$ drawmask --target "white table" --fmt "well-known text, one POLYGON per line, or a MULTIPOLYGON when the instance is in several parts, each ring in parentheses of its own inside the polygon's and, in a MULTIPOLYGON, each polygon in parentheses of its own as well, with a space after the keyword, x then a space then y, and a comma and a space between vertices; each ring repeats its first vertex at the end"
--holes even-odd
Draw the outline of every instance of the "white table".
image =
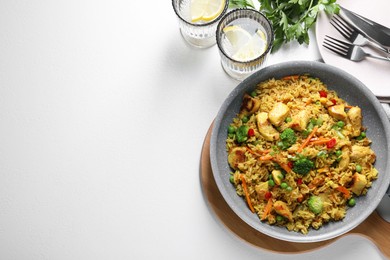
MULTIPOLYGON (((222 102, 238 82, 227 77, 221 67, 216 46, 203 50, 192 49, 183 42, 179 33, 176 18, 169 0, 157 1, 147 4, 143 1, 104 0, 10 1, 2 0, 0 6, 0 259, 34 260, 41 259, 297 259, 298 255, 279 255, 256 248, 240 240, 224 228, 208 208, 203 198, 199 180, 199 160, 204 137, 222 102)), ((320 250, 300 255, 299 259, 382 259, 382 255, 370 240, 351 234, 320 250)), ((320 58, 313 36, 309 47, 292 44, 270 58, 269 64, 291 60, 315 60, 320 58)))

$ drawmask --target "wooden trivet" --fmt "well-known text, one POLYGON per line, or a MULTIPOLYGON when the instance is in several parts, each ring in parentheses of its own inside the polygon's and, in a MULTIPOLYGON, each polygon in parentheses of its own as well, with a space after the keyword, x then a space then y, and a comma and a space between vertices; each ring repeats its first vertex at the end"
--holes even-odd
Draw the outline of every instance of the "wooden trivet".
MULTIPOLYGON (((225 226, 240 238, 254 245, 266 250, 282 253, 300 253, 311 250, 314 250, 327 245, 338 239, 338 238, 331 239, 326 241, 309 243, 297 243, 279 240, 268 236, 259 232, 247 224, 235 214, 225 201, 218 189, 213 176, 210 161, 210 154, 209 150, 212 125, 211 125, 206 135, 202 149, 200 168, 200 178, 202 189, 209 206, 216 215, 225 226)), ((360 235, 369 239, 388 257, 390 257, 390 224, 380 217, 375 210, 365 221, 355 228, 344 235, 351 234, 360 235)))

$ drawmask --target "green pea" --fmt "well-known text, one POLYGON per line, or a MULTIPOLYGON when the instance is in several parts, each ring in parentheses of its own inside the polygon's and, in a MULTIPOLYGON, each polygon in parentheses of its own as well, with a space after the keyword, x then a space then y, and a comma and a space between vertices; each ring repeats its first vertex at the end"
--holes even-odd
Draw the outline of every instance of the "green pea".
POLYGON ((276 217, 276 221, 279 222, 283 221, 284 219, 284 217, 280 215, 277 215, 276 217))
POLYGON ((236 130, 237 129, 233 126, 229 126, 228 129, 228 133, 230 134, 234 134, 236 130))
POLYGON ((257 95, 256 91, 252 91, 250 94, 250 96, 254 97, 258 96, 257 95))
POLYGON ((268 181, 268 185, 272 187, 275 186, 275 183, 273 179, 269 179, 268 181))
POLYGON ((362 170, 362 166, 358 164, 355 166, 356 173, 357 172, 361 172, 362 170))
POLYGON ((287 189, 287 187, 289 187, 287 183, 284 182, 280 184, 280 187, 283 189, 287 189))
POLYGON ((285 122, 287 123, 292 121, 292 118, 290 117, 286 117, 285 122))
POLYGON ((241 119, 243 123, 247 123, 249 120, 250 119, 246 116, 245 116, 241 119))
POLYGON ((285 189, 288 191, 292 191, 292 187, 290 186, 289 186, 285 189))
POLYGON ((230 175, 229 180, 233 185, 234 183, 234 176, 232 175, 230 175))
POLYGON ((341 150, 337 150, 335 153, 337 157, 340 157, 342 155, 342 151, 341 150))
POLYGON ((365 132, 361 132, 361 133, 357 138, 357 140, 361 140, 365 138, 366 137, 366 133, 365 132))
POLYGON ((352 198, 348 200, 348 206, 352 207, 356 205, 356 200, 353 198, 352 198))
POLYGON ((338 121, 336 124, 337 126, 341 128, 345 126, 345 123, 342 121, 338 121))

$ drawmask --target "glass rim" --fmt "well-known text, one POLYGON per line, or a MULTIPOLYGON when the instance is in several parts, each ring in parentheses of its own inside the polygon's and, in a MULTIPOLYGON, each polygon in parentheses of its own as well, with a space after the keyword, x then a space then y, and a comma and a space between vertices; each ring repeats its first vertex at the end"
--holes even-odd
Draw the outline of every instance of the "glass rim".
POLYGON ((263 58, 269 53, 271 48, 272 48, 274 40, 274 31, 272 25, 270 21, 264 14, 259 11, 253 9, 247 8, 239 8, 232 10, 229 12, 219 21, 216 32, 216 40, 218 48, 223 54, 226 58, 233 62, 241 64, 249 64, 257 61, 263 58), (239 61, 232 58, 225 52, 220 43, 221 42, 221 38, 218 32, 221 31, 222 22, 234 13, 238 12, 242 12, 240 11, 247 11, 255 13, 263 17, 268 24, 270 28, 271 38, 267 47, 265 51, 259 56, 253 59, 246 61, 239 61))
POLYGON ((185 23, 191 26, 200 27, 202 27, 214 24, 216 22, 222 18, 225 14, 229 6, 229 0, 225 0, 225 4, 224 8, 219 16, 212 20, 208 22, 204 23, 192 23, 183 18, 179 13, 175 5, 175 2, 178 0, 172 0, 172 4, 174 11, 179 19, 185 23))

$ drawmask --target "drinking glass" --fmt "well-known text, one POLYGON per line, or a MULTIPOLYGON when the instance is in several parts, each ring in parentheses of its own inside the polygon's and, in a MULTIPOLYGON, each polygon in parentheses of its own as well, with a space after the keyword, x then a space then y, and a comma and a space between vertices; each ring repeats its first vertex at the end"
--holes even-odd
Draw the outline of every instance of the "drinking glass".
POLYGON ((192 46, 200 48, 206 48, 210 47, 216 43, 216 38, 215 36, 217 24, 226 12, 228 8, 229 2, 228 0, 225 1, 225 5, 223 11, 219 15, 219 16, 212 20, 207 22, 195 22, 195 23, 191 21, 190 12, 191 0, 172 0, 173 8, 178 18, 179 26, 181 34, 184 39, 188 43, 192 46))
POLYGON ((252 9, 235 9, 226 14, 220 21, 217 27, 216 36, 217 43, 221 59, 221 64, 225 72, 231 77, 237 80, 241 81, 251 74, 265 66, 268 57, 273 44, 274 34, 272 26, 269 20, 260 12, 252 9), (253 34, 260 30, 261 30, 265 38, 266 48, 264 52, 260 55, 244 61, 233 58, 234 55, 229 48, 228 40, 224 34, 224 28, 229 26, 238 26, 253 34))

